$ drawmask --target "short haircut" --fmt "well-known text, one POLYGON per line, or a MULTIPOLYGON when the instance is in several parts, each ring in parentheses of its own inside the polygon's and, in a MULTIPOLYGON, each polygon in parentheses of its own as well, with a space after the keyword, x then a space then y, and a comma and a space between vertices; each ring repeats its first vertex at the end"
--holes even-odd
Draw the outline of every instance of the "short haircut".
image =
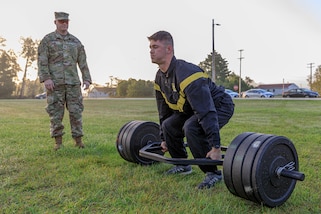
POLYGON ((163 41, 167 43, 169 45, 174 46, 173 38, 172 37, 170 33, 166 31, 159 31, 157 32, 152 35, 146 38, 150 39, 149 40, 149 41, 153 40, 154 41, 163 41))

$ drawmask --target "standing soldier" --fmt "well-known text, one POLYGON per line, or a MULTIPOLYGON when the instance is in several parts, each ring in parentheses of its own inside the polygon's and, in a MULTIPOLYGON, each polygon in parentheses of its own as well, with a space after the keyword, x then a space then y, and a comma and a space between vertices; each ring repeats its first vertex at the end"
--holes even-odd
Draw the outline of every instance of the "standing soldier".
POLYGON ((64 12, 55 12, 55 18, 54 22, 56 26, 56 30, 53 32, 46 35, 42 40, 38 48, 38 73, 40 82, 44 84, 47 90, 47 105, 46 110, 50 118, 50 133, 52 138, 55 138, 55 145, 54 149, 57 150, 61 147, 64 126, 62 122, 64 114, 65 106, 69 112, 69 116, 72 136, 75 141, 75 147, 84 148, 82 140, 83 133, 82 128, 82 113, 84 108, 83 103, 83 99, 81 89, 81 83, 78 75, 77 64, 82 74, 83 86, 86 91, 92 82, 86 59, 86 55, 83 44, 74 36, 68 32, 69 18, 69 14, 64 12))

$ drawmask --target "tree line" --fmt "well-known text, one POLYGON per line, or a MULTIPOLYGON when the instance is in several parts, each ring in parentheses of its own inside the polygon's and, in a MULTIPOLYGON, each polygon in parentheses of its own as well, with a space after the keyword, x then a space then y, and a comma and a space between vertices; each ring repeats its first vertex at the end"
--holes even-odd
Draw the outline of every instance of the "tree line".
MULTIPOLYGON (((26 38, 20 37, 21 51, 18 56, 12 49, 6 50, 6 39, 0 37, 0 98, 34 98, 36 94, 44 93, 44 88, 42 84, 40 84, 38 77, 34 80, 30 80, 27 75, 29 70, 33 69, 33 72, 37 72, 37 50, 40 40, 34 40, 30 37, 26 38), (25 61, 23 70, 18 62, 18 57, 22 57, 25 61), (22 79, 18 79, 18 73, 23 71, 22 79)), ((153 97, 154 95, 153 81, 139 80, 131 78, 127 80, 121 80, 111 76, 111 83, 106 84, 106 87, 116 87, 116 97, 153 97)), ((228 69, 228 61, 215 51, 215 83, 217 84, 233 90, 235 86, 239 86, 239 76, 228 69)), ((308 83, 312 90, 318 91, 321 95, 321 65, 319 65, 315 71, 312 83, 309 75, 307 78, 308 83)), ((212 52, 204 60, 198 64, 210 78, 212 75, 212 52)), ((241 87, 243 91, 247 90, 254 87, 254 82, 250 77, 241 78, 241 87)))
POLYGON ((39 40, 34 40, 29 37, 27 38, 21 37, 19 41, 20 41, 22 47, 21 51, 18 56, 12 49, 7 50, 5 49, 6 45, 6 39, 0 37, 0 98, 28 98, 33 97, 37 94, 42 93, 44 90, 37 77, 36 80, 30 80, 27 75, 29 69, 34 69, 34 72, 36 72, 37 66, 36 67, 37 53, 37 48, 39 44, 39 40), (23 70, 18 62, 19 56, 23 58, 25 62, 23 70), (19 79, 17 74, 22 71, 23 73, 22 80, 19 79))

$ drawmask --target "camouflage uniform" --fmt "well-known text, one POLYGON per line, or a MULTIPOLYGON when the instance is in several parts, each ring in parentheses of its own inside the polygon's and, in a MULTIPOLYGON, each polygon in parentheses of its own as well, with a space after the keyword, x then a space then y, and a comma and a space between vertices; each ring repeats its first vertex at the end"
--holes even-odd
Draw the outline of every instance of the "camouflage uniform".
POLYGON ((76 37, 68 33, 68 34, 64 36, 55 31, 45 36, 38 47, 38 74, 41 83, 51 78, 55 85, 54 91, 47 90, 47 105, 46 110, 50 117, 50 133, 52 137, 62 136, 64 127, 62 123, 64 114, 65 104, 69 114, 72 137, 75 138, 83 136, 82 125, 83 100, 81 90, 81 83, 78 75, 77 64, 82 74, 82 80, 91 83, 91 78, 88 66, 86 60, 86 55, 84 47, 76 37))

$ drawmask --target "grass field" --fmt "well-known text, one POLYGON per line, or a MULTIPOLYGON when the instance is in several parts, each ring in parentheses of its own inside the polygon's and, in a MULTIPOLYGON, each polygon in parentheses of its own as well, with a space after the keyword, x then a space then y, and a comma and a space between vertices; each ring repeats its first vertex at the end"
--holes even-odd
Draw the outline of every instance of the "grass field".
POLYGON ((85 110, 83 114, 85 136, 84 141, 86 148, 82 150, 74 147, 70 132, 67 112, 64 121, 65 126, 64 147, 57 152, 53 151, 53 140, 49 136, 49 118, 44 109, 46 104, 44 100, 0 100, 0 213, 183 213, 317 213, 321 213, 321 174, 320 170, 321 162, 320 152, 321 144, 321 101, 315 100, 254 100, 237 99, 235 113, 229 124, 221 130, 222 145, 227 145, 239 134, 247 131, 286 136, 294 143, 299 156, 300 170, 305 173, 306 179, 302 182, 298 182, 290 198, 281 206, 272 209, 235 196, 229 192, 224 183, 218 184, 215 188, 207 190, 197 190, 196 186, 203 180, 204 175, 197 166, 193 166, 193 173, 186 176, 166 176, 162 173, 173 166, 163 163, 150 166, 142 166, 123 160, 118 153, 115 144, 116 139, 119 129, 126 123, 132 120, 158 121, 155 101, 151 99, 109 99, 105 100, 84 100, 85 110))

